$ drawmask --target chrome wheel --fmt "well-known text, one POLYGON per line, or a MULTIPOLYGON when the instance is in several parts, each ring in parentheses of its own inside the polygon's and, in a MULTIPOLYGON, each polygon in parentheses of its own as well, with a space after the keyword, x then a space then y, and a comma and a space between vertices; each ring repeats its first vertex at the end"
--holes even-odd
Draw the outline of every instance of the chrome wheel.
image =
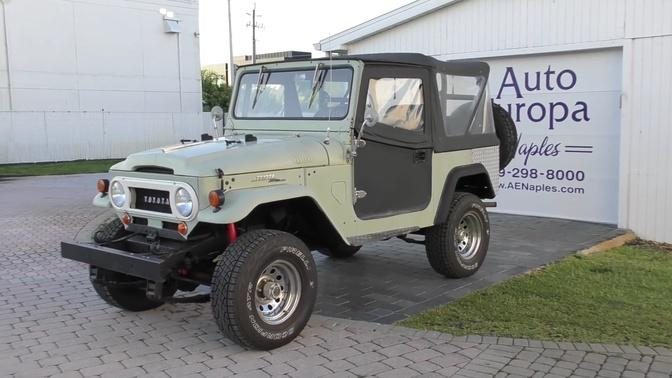
POLYGON ((467 212, 464 214, 455 230, 455 246, 461 259, 468 260, 474 257, 479 250, 482 241, 483 225, 477 213, 473 210, 467 212))
POLYGON ((301 278, 297 269, 290 263, 284 260, 275 260, 264 269, 258 279, 256 285, 255 294, 255 305, 258 314, 263 321, 268 324, 273 325, 281 324, 291 317, 298 305, 301 295, 301 278))

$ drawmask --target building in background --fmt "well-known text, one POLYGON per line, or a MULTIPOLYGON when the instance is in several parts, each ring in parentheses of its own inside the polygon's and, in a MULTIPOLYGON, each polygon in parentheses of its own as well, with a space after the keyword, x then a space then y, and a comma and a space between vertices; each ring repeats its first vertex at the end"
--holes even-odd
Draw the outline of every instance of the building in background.
POLYGON ((517 157, 502 175, 498 198, 499 212, 558 217, 616 224, 633 230, 643 238, 672 243, 672 128, 669 124, 672 106, 672 21, 672 0, 503 1, 483 0, 419 0, 323 40, 315 45, 320 51, 342 53, 417 52, 443 59, 476 59, 488 61, 491 68, 489 86, 493 98, 510 110, 521 135, 517 157))
POLYGON ((132 152, 176 142, 181 139, 198 137, 204 126, 202 114, 198 30, 198 0, 0 0, 0 136, 0 164, 9 163, 123 157, 132 152))
MULTIPOLYGON (((288 61, 295 60, 312 59, 312 52, 292 51, 282 51, 278 52, 259 54, 256 57, 257 63, 267 63, 288 61)), ((228 63, 223 63, 221 64, 204 65, 203 69, 213 71, 219 74, 226 83, 229 83, 228 76, 228 63)), ((252 55, 234 56, 234 65, 237 67, 252 64, 252 55)))

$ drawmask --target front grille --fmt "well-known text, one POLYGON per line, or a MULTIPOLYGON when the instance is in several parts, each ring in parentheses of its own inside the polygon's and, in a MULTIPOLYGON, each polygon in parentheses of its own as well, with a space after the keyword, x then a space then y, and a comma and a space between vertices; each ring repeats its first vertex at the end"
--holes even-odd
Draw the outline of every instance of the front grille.
POLYGON ((172 213, 171 209, 169 192, 165 191, 141 188, 134 188, 135 194, 135 208, 138 209, 169 214, 172 213))

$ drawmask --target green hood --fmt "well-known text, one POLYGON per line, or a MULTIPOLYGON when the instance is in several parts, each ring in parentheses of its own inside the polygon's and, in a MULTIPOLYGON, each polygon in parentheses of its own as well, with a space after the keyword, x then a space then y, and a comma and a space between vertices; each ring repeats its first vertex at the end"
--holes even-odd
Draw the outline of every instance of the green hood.
POLYGON ((113 166, 112 170, 134 171, 141 167, 158 167, 172 169, 175 175, 204 177, 216 175, 216 170, 221 169, 226 175, 328 165, 329 161, 327 152, 322 144, 318 140, 308 137, 287 136, 289 137, 261 137, 255 142, 227 143, 223 140, 216 140, 182 145, 178 145, 155 149, 129 155, 127 159, 113 166))

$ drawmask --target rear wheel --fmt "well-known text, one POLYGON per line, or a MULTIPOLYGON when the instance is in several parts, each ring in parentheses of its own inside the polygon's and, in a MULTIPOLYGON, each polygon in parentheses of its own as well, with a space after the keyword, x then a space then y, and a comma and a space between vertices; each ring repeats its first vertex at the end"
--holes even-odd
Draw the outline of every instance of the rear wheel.
POLYGON ((447 220, 428 229, 426 237, 426 254, 432 268, 437 272, 448 277, 455 278, 467 277, 476 273, 482 264, 487 253, 489 241, 489 221, 487 213, 480 199, 473 194, 458 192, 453 200, 447 220))
MULTIPOLYGON (((100 297, 106 302, 111 305, 125 310, 134 312, 150 310, 161 306, 163 302, 151 300, 146 295, 147 281, 142 279, 111 271, 104 269, 90 266, 90 275, 93 287, 100 297)), ((175 289, 167 289, 164 295, 171 296, 175 293, 175 289)))
POLYGON ((316 267, 309 249, 301 240, 288 233, 272 230, 255 230, 243 234, 223 252, 218 261, 212 279, 211 304, 215 320, 221 331, 234 341, 246 347, 266 350, 276 348, 292 341, 303 329, 311 316, 317 293, 317 278, 316 267))

